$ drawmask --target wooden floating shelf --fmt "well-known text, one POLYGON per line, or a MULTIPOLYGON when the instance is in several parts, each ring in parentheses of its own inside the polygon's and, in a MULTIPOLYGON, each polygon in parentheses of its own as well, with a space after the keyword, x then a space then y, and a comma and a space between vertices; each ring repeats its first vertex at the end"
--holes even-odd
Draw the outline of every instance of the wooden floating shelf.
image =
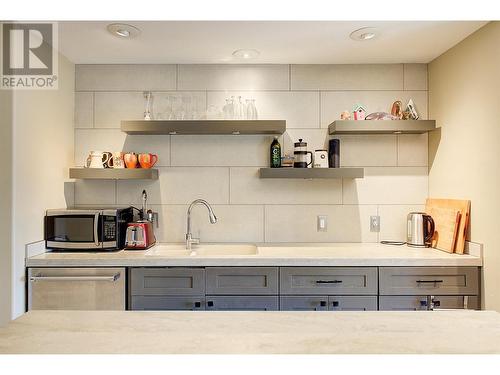
POLYGON ((134 121, 121 121, 121 130, 130 135, 240 135, 279 135, 284 133, 286 129, 286 120, 148 120, 136 120, 134 121))
POLYGON ((100 179, 123 180, 154 180, 158 179, 158 169, 144 169, 140 168, 132 169, 127 168, 121 169, 106 168, 102 169, 94 168, 70 168, 69 173, 69 177, 75 179, 100 179))
POLYGON ((260 178, 269 178, 292 179, 327 179, 350 178, 350 179, 357 178, 364 178, 364 168, 260 168, 260 178))
POLYGON ((329 125, 329 134, 343 135, 368 134, 422 134, 436 129, 436 124, 435 120, 358 120, 337 120, 329 125))

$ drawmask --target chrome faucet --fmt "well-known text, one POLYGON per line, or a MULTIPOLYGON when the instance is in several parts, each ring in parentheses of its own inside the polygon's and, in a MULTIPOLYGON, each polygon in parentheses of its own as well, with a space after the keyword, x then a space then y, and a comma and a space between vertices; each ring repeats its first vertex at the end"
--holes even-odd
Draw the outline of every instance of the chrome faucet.
POLYGON ((211 224, 215 224, 217 222, 217 218, 214 213, 212 208, 208 202, 202 199, 195 199, 190 205, 187 212, 187 222, 186 245, 186 249, 191 250, 193 244, 199 244, 199 238, 193 238, 191 231, 191 211, 194 206, 198 204, 202 204, 208 209, 209 215, 209 219, 211 224))

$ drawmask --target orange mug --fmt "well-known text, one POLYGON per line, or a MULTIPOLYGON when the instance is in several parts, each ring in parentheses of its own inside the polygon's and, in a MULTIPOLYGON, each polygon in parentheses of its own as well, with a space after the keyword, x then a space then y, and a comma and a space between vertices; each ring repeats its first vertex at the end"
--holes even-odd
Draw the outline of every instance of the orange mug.
POLYGON ((148 169, 152 168, 156 163, 158 159, 157 155, 153 154, 145 153, 147 154, 139 154, 139 158, 138 158, 140 166, 143 168, 148 169))
POLYGON ((124 161, 127 168, 131 168, 132 169, 137 167, 137 165, 138 159, 136 154, 134 153, 126 153, 124 156, 124 161))

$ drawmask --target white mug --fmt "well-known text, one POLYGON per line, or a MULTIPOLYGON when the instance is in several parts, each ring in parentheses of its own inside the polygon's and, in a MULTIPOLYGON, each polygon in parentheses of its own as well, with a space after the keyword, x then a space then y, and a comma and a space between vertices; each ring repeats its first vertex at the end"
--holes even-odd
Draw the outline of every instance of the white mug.
POLYGON ((313 167, 316 168, 328 168, 328 152, 325 150, 315 150, 314 155, 314 160, 313 167))
POLYGON ((105 164, 107 164, 109 160, 109 154, 99 151, 91 151, 88 156, 86 160, 86 164, 85 167, 90 168, 97 168, 101 169, 105 168, 105 164))
POLYGON ((113 161, 113 168, 117 169, 121 169, 125 168, 124 155, 124 153, 119 151, 118 152, 114 152, 113 155, 112 159, 113 161))

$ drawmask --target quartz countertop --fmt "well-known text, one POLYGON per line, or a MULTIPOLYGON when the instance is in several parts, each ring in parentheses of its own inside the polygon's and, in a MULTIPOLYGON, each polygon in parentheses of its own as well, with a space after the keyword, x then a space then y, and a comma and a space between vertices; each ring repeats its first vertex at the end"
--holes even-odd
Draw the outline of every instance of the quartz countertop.
POLYGON ((413 248, 405 246, 394 246, 375 243, 330 243, 328 244, 265 244, 261 245, 239 244, 208 244, 195 246, 196 253, 192 254, 184 248, 183 244, 158 244, 147 250, 127 250, 107 252, 49 252, 27 258, 26 267, 67 267, 90 266, 94 267, 109 266, 155 266, 159 267, 168 266, 326 266, 482 266, 482 260, 481 256, 451 254, 431 248, 413 248))
POLYGON ((28 354, 51 353, 55 354, 72 353, 77 354, 92 353, 96 354, 131 353, 198 354, 206 353, 221 354, 228 353, 251 354, 299 353, 320 353, 351 354, 376 353, 500 353, 500 313, 487 311, 369 312, 193 312, 85 311, 31 311, 0 329, 0 353, 24 353, 28 354))

